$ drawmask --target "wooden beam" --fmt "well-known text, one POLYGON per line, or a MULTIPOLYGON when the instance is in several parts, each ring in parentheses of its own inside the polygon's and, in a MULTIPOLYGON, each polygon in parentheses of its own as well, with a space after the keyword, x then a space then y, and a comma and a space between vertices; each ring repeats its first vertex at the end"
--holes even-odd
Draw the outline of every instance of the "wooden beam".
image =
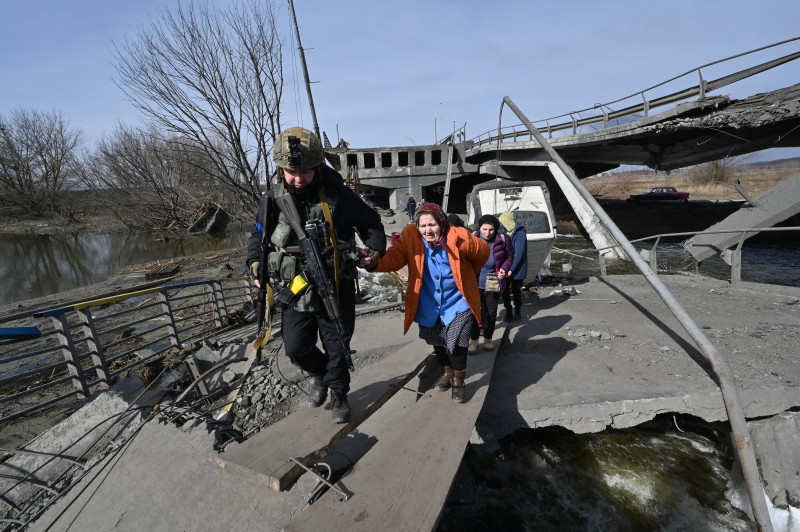
POLYGON ((363 422, 422 370, 428 361, 431 349, 422 339, 416 339, 377 363, 362 370, 354 376, 348 396, 353 420, 347 424, 332 424, 330 409, 304 407, 238 445, 231 445, 217 457, 217 464, 227 470, 278 491, 283 491, 306 471, 298 465, 289 462, 289 457, 293 457, 307 466, 319 461, 329 454, 334 446, 363 422))

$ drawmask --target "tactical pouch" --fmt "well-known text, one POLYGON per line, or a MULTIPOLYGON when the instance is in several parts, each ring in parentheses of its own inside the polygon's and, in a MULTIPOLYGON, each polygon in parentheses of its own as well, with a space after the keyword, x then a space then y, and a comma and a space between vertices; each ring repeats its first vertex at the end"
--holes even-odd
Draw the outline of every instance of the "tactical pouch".
POLYGON ((281 257, 285 254, 280 251, 273 251, 268 254, 267 263, 267 269, 268 275, 270 279, 279 280, 280 278, 279 274, 280 270, 281 257))
POLYGON ((318 314, 322 311, 323 305, 321 298, 315 289, 307 289, 300 295, 295 304, 295 310, 303 313, 318 314))
POLYGON ((293 232, 289 224, 281 220, 276 226, 270 238, 271 243, 278 248, 286 248, 287 245, 293 232))
POLYGON ((283 255, 280 261, 280 270, 279 275, 281 280, 285 282, 289 282, 293 280, 300 271, 299 264, 298 265, 299 260, 295 255, 284 254, 283 255))
MULTIPOLYGON (((357 275, 356 263, 358 259, 358 253, 355 251, 354 242, 350 241, 337 240, 337 252, 339 255, 339 277, 340 281, 349 281, 355 279, 357 275)), ((330 273, 334 272, 334 266, 332 255, 326 262, 330 273)))

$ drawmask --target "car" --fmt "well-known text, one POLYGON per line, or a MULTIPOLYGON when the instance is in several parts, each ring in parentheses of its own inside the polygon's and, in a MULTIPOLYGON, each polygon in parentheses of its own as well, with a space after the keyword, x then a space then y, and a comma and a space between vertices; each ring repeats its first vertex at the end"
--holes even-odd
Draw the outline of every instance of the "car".
POLYGON ((689 192, 679 192, 675 187, 653 187, 646 189, 645 193, 630 194, 630 200, 687 200, 689 196, 689 192))

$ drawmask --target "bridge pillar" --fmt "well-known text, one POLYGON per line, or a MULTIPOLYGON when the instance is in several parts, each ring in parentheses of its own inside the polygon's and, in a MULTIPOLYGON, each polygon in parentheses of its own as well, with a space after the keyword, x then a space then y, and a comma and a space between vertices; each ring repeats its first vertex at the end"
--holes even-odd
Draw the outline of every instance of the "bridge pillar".
POLYGON ((589 235, 594 245, 598 250, 602 250, 601 254, 609 258, 623 259, 627 258, 621 247, 609 247, 618 245, 616 241, 604 226, 591 208, 572 185, 567 177, 555 162, 551 162, 547 165, 556 181, 572 207, 577 217, 589 235))

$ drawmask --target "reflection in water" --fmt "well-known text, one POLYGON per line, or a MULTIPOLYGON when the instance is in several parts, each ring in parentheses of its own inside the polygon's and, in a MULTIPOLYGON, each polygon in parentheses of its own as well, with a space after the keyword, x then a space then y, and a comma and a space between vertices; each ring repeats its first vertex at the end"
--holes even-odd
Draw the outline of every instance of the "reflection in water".
POLYGON ((247 232, 236 232, 213 235, 202 235, 165 239, 154 233, 134 232, 124 233, 45 235, 24 234, 14 235, 3 235, 0 239, 0 305, 48 295, 105 280, 112 274, 131 266, 157 260, 168 259, 211 251, 246 246, 247 232))

